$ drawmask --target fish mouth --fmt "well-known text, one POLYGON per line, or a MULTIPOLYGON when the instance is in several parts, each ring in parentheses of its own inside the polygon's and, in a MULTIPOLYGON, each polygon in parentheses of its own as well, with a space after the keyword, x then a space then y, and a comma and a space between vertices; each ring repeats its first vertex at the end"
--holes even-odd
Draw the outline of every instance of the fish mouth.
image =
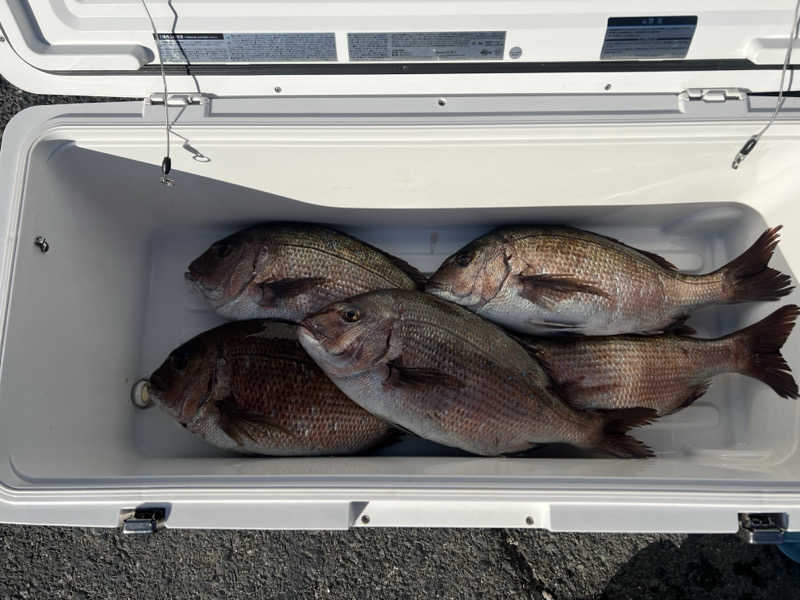
POLYGON ((425 291, 445 300, 456 303, 463 306, 471 306, 481 301, 473 302, 473 290, 466 294, 460 295, 454 293, 451 286, 448 286, 436 284, 427 284, 425 291))
POLYGON ((202 276, 195 272, 187 271, 183 274, 185 279, 192 287, 192 288, 203 296, 209 301, 217 301, 222 299, 225 292, 216 286, 208 286, 204 284, 201 278, 202 276))
POLYGON ((449 291, 448 287, 433 280, 429 280, 425 286, 425 291, 428 292, 449 291))
POLYGON ((158 372, 154 372, 148 380, 147 379, 151 392, 158 392, 160 393, 165 391, 167 386, 162 376, 158 372))
MULTIPOLYGON (((336 346, 331 346, 332 339, 322 331, 320 326, 314 323, 310 319, 306 318, 301 321, 298 325, 297 332, 298 339, 302 338, 317 351, 324 353, 330 359, 338 359, 347 354, 349 349, 337 350, 336 346)), ((310 349, 306 348, 307 352, 310 349)))
POLYGON ((476 293, 474 285, 467 293, 461 294, 457 294, 453 289, 451 285, 441 284, 431 281, 426 285, 425 292, 467 308, 476 309, 485 305, 487 301, 483 299, 480 293, 476 293))
POLYGON ((323 332, 320 326, 316 324, 310 318, 305 318, 298 323, 298 335, 305 335, 320 343, 328 340, 328 337, 323 332))
POLYGON ((444 283, 439 283, 432 280, 427 283, 424 291, 449 300, 456 300, 461 298, 454 293, 451 285, 444 283))

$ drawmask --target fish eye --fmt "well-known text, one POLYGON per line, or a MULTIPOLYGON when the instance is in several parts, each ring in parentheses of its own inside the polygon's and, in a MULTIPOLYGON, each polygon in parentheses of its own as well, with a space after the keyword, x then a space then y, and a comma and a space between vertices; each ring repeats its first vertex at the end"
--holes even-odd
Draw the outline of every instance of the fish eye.
POLYGON ((179 371, 185 369, 188 364, 188 356, 186 352, 175 352, 170 356, 170 360, 172 367, 179 371))
POLYGON ((229 255, 232 249, 232 245, 225 243, 216 243, 212 248, 215 254, 219 258, 224 258, 229 255))
POLYGON ((352 308, 346 310, 342 313, 342 317, 344 321, 349 322, 355 322, 359 320, 360 314, 358 310, 352 308))
POLYGON ((471 252, 466 252, 456 256, 455 260, 456 264, 462 267, 467 267, 472 261, 474 257, 474 252, 470 251, 471 252))

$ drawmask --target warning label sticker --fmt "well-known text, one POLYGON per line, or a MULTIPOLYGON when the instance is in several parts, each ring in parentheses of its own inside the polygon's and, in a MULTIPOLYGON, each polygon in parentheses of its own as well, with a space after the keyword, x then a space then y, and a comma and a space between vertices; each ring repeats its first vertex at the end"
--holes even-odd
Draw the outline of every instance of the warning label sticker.
POLYGON ((156 41, 164 63, 190 63, 245 62, 249 63, 337 61, 335 38, 334 33, 235 33, 231 34, 215 33, 163 33, 156 36, 156 41))
POLYGON ((665 16, 663 17, 637 17, 609 18, 604 42, 600 59, 653 59, 686 58, 697 24, 697 16, 665 16))
POLYGON ((349 61, 410 61, 499 60, 503 59, 506 31, 464 31, 460 32, 403 32, 381 33, 348 33, 349 61))

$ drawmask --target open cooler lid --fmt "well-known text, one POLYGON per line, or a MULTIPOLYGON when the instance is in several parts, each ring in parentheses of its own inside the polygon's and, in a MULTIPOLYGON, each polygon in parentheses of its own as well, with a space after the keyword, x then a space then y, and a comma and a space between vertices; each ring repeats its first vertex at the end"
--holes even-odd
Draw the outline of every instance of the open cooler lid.
MULTIPOLYGON (((792 23, 795 1, 665 0, 658 2, 571 0, 450 1, 446 0, 231 0, 0 0, 0 73, 25 90, 42 93, 145 97, 160 91, 159 45, 171 92, 198 92, 218 96, 388 94, 675 93, 690 88, 739 88, 755 92, 776 90, 792 23), (158 35, 154 35, 144 4, 151 13, 158 35)), ((792 62, 800 65, 800 51, 792 62)))

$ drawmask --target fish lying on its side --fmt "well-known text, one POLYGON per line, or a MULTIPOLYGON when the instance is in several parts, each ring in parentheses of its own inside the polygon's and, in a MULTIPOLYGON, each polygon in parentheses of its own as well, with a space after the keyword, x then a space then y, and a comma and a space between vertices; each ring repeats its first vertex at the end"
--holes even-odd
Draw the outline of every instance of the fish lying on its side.
POLYGON ((475 240, 447 259, 429 281, 426 291, 464 306, 487 318, 517 331, 534 334, 575 333, 586 335, 604 335, 663 332, 681 324, 691 312, 708 305, 775 300, 792 291, 790 277, 767 266, 778 242, 779 227, 767 230, 746 252, 719 270, 701 276, 679 273, 673 265, 657 255, 638 250, 610 238, 573 228, 518 226, 498 229, 475 240))
POLYGON ((191 263, 185 276, 221 316, 231 319, 273 318, 297 321, 331 302, 372 290, 398 288, 415 289, 424 284, 424 276, 407 263, 357 239, 328 228, 309 224, 273 223, 247 228, 216 242, 204 253, 191 263))
POLYGON ((418 291, 389 290, 364 294, 329 306, 302 321, 298 331, 299 341, 311 357, 351 399, 376 415, 428 439, 485 456, 523 451, 539 443, 562 442, 586 448, 597 448, 621 457, 640 457, 652 455, 646 446, 624 433, 630 428, 647 423, 656 413, 648 409, 622 410, 610 415, 573 410, 551 391, 550 380, 527 350, 497 326, 456 305, 418 291))
POLYGON ((396 432, 384 421, 370 414, 347 398, 310 359, 297 342, 295 326, 269 321, 253 320, 226 324, 201 334, 177 348, 150 377, 148 393, 157 404, 191 432, 216 446, 243 452, 280 456, 347 454, 357 452, 388 441, 396 432))
POLYGON ((698 339, 674 335, 549 338, 520 337, 520 341, 533 350, 540 363, 551 377, 560 393, 574 407, 582 409, 614 409, 640 407, 652 408, 662 415, 671 413, 692 403, 706 391, 713 376, 723 373, 736 372, 761 380, 782 397, 798 398, 798 387, 780 351, 793 328, 800 309, 794 305, 786 305, 756 324, 718 339, 698 339))

